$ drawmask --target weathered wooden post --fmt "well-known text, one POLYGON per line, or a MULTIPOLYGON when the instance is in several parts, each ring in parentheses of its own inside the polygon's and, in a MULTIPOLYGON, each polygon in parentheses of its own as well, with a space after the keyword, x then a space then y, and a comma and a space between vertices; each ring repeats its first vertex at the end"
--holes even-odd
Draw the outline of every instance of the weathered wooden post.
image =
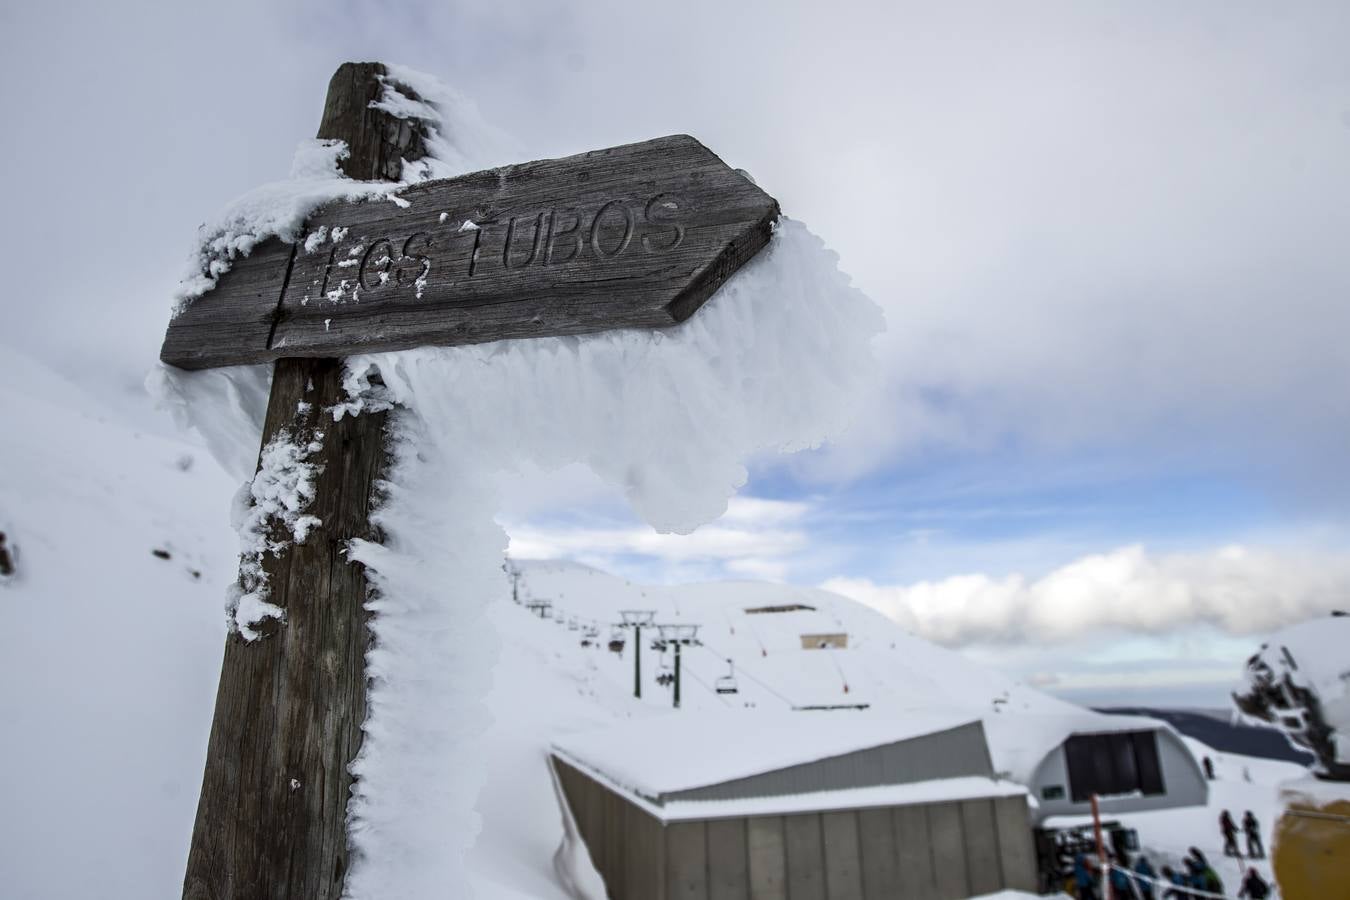
MULTIPOLYGON (((269 601, 285 611, 284 625, 273 618, 260 625, 264 638, 250 642, 235 632, 227 642, 184 887, 184 898, 339 898, 347 865, 346 810, 352 778, 347 768, 359 748, 366 703, 364 656, 368 643, 364 604, 368 588, 362 565, 347 563, 343 549, 350 538, 375 538, 369 518, 373 486, 385 464, 384 412, 345 417, 336 422, 323 411, 342 401, 342 361, 330 358, 280 358, 276 362, 261 446, 288 430, 320 446, 309 459, 320 468, 309 512, 321 521, 305 541, 262 559, 270 590, 269 601)), ((382 65, 346 63, 331 79, 317 137, 346 141, 351 154, 340 163, 347 176, 363 180, 396 179, 402 158, 419 159, 424 151, 419 125, 369 107, 380 96, 382 65)))
MULTIPOLYGON (((255 641, 234 633, 228 638, 184 888, 187 899, 339 898, 347 868, 346 810, 352 780, 347 768, 359 749, 366 708, 367 582, 362 568, 343 556, 349 539, 377 537, 370 523, 373 488, 385 463, 384 412, 333 419, 328 411, 343 402, 341 357, 363 352, 672 325, 692 315, 728 277, 766 245, 779 212, 777 202, 691 137, 674 136, 557 159, 538 161, 402 188, 394 202, 335 203, 309 217, 306 231, 317 240, 263 242, 171 321, 160 356, 165 363, 188 369, 256 363, 276 363, 262 447, 280 437, 312 449, 307 461, 319 467, 306 515, 318 518, 306 538, 262 559, 269 597, 285 616, 262 621, 255 641)), ((353 179, 386 180, 399 177, 402 161, 426 154, 421 125, 372 108, 386 70, 377 64, 346 64, 333 76, 318 137, 346 140, 352 152, 342 168, 353 179)), ((258 578, 245 567, 240 578, 246 590, 258 578)))

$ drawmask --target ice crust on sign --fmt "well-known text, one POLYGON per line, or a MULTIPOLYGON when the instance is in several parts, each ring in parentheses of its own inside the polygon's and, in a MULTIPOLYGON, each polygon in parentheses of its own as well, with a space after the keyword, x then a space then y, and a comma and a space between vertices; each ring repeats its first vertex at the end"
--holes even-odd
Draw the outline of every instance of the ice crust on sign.
MULTIPOLYGON (((471 897, 464 857, 480 827, 475 805, 487 762, 481 736, 490 722, 482 702, 489 689, 499 640, 485 613, 507 590, 502 565, 508 537, 496 521, 499 480, 529 467, 556 469, 580 461, 622 491, 637 512, 658 530, 686 533, 719 516, 748 475, 743 460, 760 451, 794 451, 818 445, 847 426, 857 398, 875 370, 869 342, 884 326, 881 311, 838 270, 837 257, 800 223, 783 219, 766 248, 726 283, 693 318, 674 328, 412 350, 348 360, 349 402, 331 412, 337 416, 392 405, 392 465, 376 519, 385 543, 351 542, 349 559, 365 564, 374 587, 369 709, 348 818, 353 857, 345 888, 349 898, 471 897), (371 388, 371 373, 379 373, 384 387, 371 388)), ((298 241, 305 216, 331 199, 388 195, 390 184, 364 185, 335 175, 340 146, 304 146, 292 180, 247 194, 206 235, 180 299, 205 292, 233 260, 272 234, 298 241)), ((204 437, 219 460, 238 470, 257 443, 266 401, 266 368, 243 367, 217 375, 162 369, 150 378, 152 390, 204 437)), ((376 105, 402 116, 429 120, 429 159, 403 167, 405 180, 446 177, 526 158, 482 122, 473 106, 424 75, 391 66, 391 80, 410 86, 421 102, 390 88, 376 105)), ((555 859, 561 880, 585 897, 596 882, 585 852, 565 843, 555 859)), ((256 550, 256 531, 245 516, 240 539, 256 550)), ((239 598, 245 619, 270 611, 239 598)))
POLYGON ((160 409, 168 411, 181 429, 198 431, 212 455, 227 473, 238 480, 250 480, 257 469, 258 451, 266 413, 272 372, 272 365, 238 366, 187 371, 159 364, 147 375, 146 388, 160 409))
POLYGON ((393 404, 394 457, 386 502, 376 515, 385 543, 353 542, 350 557, 366 565, 379 594, 371 604, 376 647, 367 657, 373 684, 351 811, 351 832, 356 858, 347 880, 351 897, 423 897, 438 890, 464 896, 463 852, 471 846, 478 826, 474 805, 485 761, 475 742, 488 723, 480 700, 488 690, 497 641, 485 618, 489 604, 507 592, 501 565, 508 538, 496 521, 499 477, 532 466, 551 470, 580 461, 621 490, 636 511, 657 530, 686 533, 724 513, 728 499, 746 480, 745 458, 762 450, 791 451, 816 446, 848 424, 853 403, 874 370, 869 341, 884 325, 879 311, 837 268, 835 256, 799 222, 783 220, 765 250, 735 275, 689 322, 663 331, 626 330, 581 337, 547 338, 361 356, 348 360, 349 388, 359 403, 374 371, 384 384, 374 400, 393 404))
POLYGON ((306 511, 314 498, 314 482, 319 468, 307 458, 322 447, 322 433, 302 444, 284 429, 262 450, 258 471, 253 480, 242 486, 236 497, 234 525, 241 538, 240 579, 228 593, 227 610, 230 627, 249 641, 259 637, 256 627, 266 618, 284 620, 284 611, 268 601, 270 591, 262 560, 269 554, 279 556, 294 543, 303 543, 312 529, 322 522, 306 511))
POLYGON ((429 156, 414 162, 404 161, 401 182, 363 182, 346 177, 337 166, 350 152, 343 141, 317 139, 303 142, 296 151, 288 179, 260 186, 236 199, 201 230, 175 298, 175 315, 215 285, 236 259, 247 256, 259 243, 273 236, 290 243, 302 242, 305 249, 312 252, 324 238, 318 232, 302 236, 303 221, 321 207, 335 201, 376 200, 408 205, 396 195, 399 189, 420 181, 449 177, 511 161, 512 142, 503 134, 483 121, 474 104, 422 73, 400 66, 390 66, 381 97, 371 104, 400 118, 424 120, 430 125, 426 142, 429 156), (415 101, 399 89, 404 84, 423 99, 415 101))

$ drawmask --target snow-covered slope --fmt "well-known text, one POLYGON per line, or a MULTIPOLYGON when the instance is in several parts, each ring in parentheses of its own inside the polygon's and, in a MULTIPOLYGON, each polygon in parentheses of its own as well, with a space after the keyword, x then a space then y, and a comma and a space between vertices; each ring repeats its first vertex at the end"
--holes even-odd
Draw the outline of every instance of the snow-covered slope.
MULTIPOLYGON (((191 443, 139 433, 104 414, 86 394, 31 360, 9 349, 4 358, 13 389, 0 394, 0 413, 7 426, 0 448, 0 525, 18 551, 18 574, 0 589, 6 627, 0 631, 0 794, 0 864, 6 897, 170 898, 179 895, 223 645, 225 590, 234 577, 238 539, 228 526, 230 500, 238 485, 191 443)), ((519 596, 552 600, 564 621, 541 620, 511 601, 505 577, 485 619, 458 636, 459 641, 501 641, 487 706, 494 721, 482 742, 487 765, 477 804, 481 830, 467 861, 478 898, 567 898, 552 863, 564 830, 544 756, 552 740, 634 718, 673 715, 670 689, 655 682, 662 662, 644 634, 644 698, 632 698, 632 636, 620 656, 605 648, 620 609, 651 609, 659 622, 699 624, 702 643, 684 653, 683 704, 689 709, 782 711, 799 705, 872 704, 874 709, 949 708, 992 719, 1014 709, 1027 716, 1078 715, 1080 710, 905 633, 888 619, 845 599, 817 590, 753 583, 648 587, 568 562, 520 562, 519 596), (801 634, 847 633, 847 650, 802 650, 801 634), (727 672, 727 657, 735 661, 739 693, 718 695, 709 687, 727 672), (815 609, 748 615, 746 608, 794 604, 815 609), (581 647, 587 624, 598 628, 599 643, 581 647)), ((1273 795, 1258 768, 1240 803, 1273 795)), ((1178 835, 1214 816, 1202 809, 1188 812, 1178 835)))
MULTIPOLYGON (((654 610, 656 623, 698 625, 698 645, 682 651, 683 707, 787 707, 869 704, 902 708, 957 707, 986 713, 1000 708, 1049 713, 1079 709, 971 662, 966 657, 913 636, 882 615, 859 604, 823 590, 757 582, 724 582, 666 587, 638 585, 577 563, 520 561, 520 598, 552 601, 553 628, 566 629, 571 618, 581 625, 598 625, 604 644, 623 610, 654 610), (847 648, 803 649, 803 635, 847 634, 847 648), (712 689, 717 678, 729 674, 728 659, 734 661, 739 694, 719 695, 712 689), (811 609, 750 614, 747 609, 796 605, 811 609)), ((655 705, 670 706, 670 692, 652 680, 672 663, 674 654, 652 652, 649 642, 657 636, 649 631, 644 636, 644 695, 655 705)), ((597 647, 594 654, 604 675, 631 688, 633 663, 629 647, 620 658, 597 647)))
MULTIPOLYGON (((983 719, 996 770, 1018 780, 1027 780, 1037 762, 1071 731, 1106 731, 1140 726, 1141 719, 1103 716, 1061 700, 918 637, 872 609, 824 590, 755 582, 725 582, 664 587, 637 585, 573 562, 517 562, 520 573, 517 592, 523 606, 533 599, 552 603, 547 627, 570 634, 569 653, 590 653, 597 675, 611 686, 631 692, 634 666, 630 639, 621 656, 604 650, 622 610, 651 610, 661 625, 698 625, 698 643, 681 650, 682 708, 743 708, 775 710, 867 707, 868 716, 911 716, 937 712, 983 719), (717 680, 734 673, 738 693, 717 694, 717 680), (582 649, 586 626, 597 629, 599 640, 582 649), (846 647, 817 646, 843 634, 846 647)), ((648 707, 672 708, 673 686, 656 680, 673 669, 673 652, 652 650, 655 632, 644 632, 643 701, 648 707)))
POLYGON ((0 393, 0 527, 17 553, 17 573, 0 588, 0 797, 0 869, 4 896, 17 898, 168 897, 180 893, 225 632, 222 603, 235 569, 237 539, 227 524, 230 498, 238 486, 191 444, 137 432, 109 418, 82 391, 11 348, 2 351, 7 389, 0 393))

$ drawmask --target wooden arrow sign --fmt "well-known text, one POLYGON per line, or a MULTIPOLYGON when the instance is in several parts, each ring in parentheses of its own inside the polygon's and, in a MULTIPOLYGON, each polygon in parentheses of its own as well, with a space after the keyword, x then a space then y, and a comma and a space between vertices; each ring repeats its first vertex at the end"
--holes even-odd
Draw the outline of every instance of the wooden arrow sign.
POLYGON ((678 135, 559 159, 526 163, 408 187, 388 199, 332 204, 310 217, 299 244, 265 241, 171 322, 160 354, 163 362, 187 369, 265 362, 284 357, 340 357, 356 353, 603 331, 618 328, 667 326, 687 319, 730 276, 766 244, 779 210, 777 202, 691 137, 678 135))

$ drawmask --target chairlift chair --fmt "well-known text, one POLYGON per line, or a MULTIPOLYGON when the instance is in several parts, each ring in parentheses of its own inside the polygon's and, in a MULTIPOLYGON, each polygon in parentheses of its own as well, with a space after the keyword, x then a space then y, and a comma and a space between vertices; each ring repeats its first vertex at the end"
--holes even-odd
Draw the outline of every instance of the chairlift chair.
POLYGON ((718 694, 738 694, 738 685, 734 673, 734 661, 728 658, 729 671, 727 675, 717 678, 715 682, 715 692, 718 694))

